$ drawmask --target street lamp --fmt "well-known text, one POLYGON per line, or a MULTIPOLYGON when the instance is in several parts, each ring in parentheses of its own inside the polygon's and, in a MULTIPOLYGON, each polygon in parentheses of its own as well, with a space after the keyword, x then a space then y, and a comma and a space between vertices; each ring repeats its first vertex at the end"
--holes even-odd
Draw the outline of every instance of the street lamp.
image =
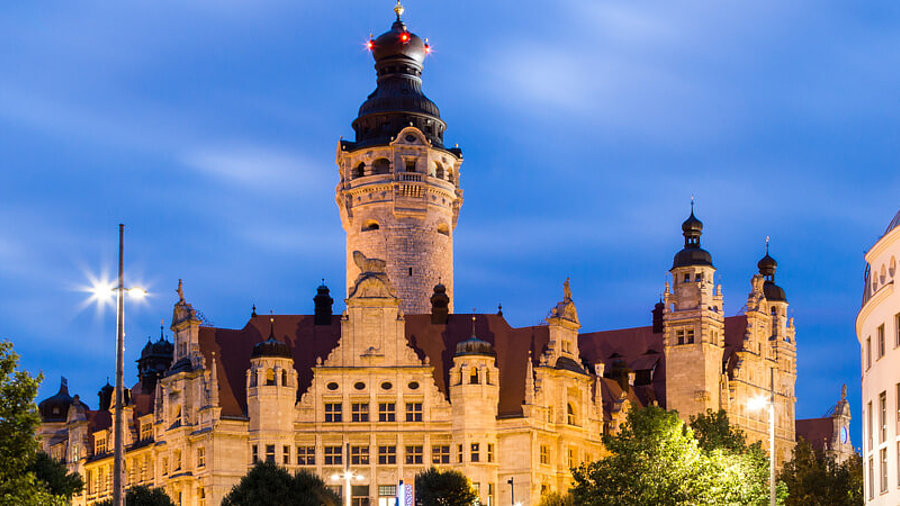
POLYGON ((770 457, 769 470, 770 506, 776 506, 775 467, 775 403, 774 380, 774 368, 770 368, 770 392, 768 396, 762 395, 756 397, 749 400, 747 404, 748 409, 752 411, 759 411, 763 409, 768 409, 769 457, 770 457))
POLYGON ((118 281, 115 287, 102 282, 95 281, 91 289, 92 295, 91 299, 103 304, 111 300, 114 291, 116 295, 117 311, 116 368, 115 393, 114 454, 113 506, 124 506, 124 429, 123 414, 124 392, 124 299, 126 294, 132 297, 140 299, 147 295, 146 289, 138 288, 126 289, 124 285, 124 224, 119 224, 119 250, 118 281))
POLYGON ((522 502, 520 500, 519 502, 515 501, 514 490, 514 477, 510 477, 507 481, 511 488, 511 502, 512 506, 522 506, 522 502))
POLYGON ((362 480, 363 476, 350 470, 349 466, 350 464, 350 446, 348 442, 346 445, 346 457, 344 463, 344 470, 340 473, 335 473, 330 477, 334 481, 343 481, 344 495, 344 502, 345 506, 351 506, 351 482, 353 479, 362 480))

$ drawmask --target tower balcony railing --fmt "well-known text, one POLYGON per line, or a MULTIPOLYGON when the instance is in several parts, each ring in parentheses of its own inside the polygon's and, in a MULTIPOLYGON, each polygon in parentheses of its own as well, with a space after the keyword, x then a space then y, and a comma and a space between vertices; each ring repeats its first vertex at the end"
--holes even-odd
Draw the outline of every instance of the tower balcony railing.
POLYGON ((399 174, 399 180, 406 182, 423 182, 423 174, 411 172, 403 172, 399 174))

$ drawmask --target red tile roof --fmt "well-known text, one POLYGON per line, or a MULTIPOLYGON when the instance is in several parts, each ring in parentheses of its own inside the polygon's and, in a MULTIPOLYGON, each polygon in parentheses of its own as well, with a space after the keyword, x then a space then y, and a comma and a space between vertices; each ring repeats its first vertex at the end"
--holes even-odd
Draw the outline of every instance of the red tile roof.
POLYGON ((821 418, 795 420, 795 431, 798 441, 800 437, 804 439, 816 450, 823 451, 830 449, 830 445, 833 435, 834 427, 832 418, 827 417, 821 418))

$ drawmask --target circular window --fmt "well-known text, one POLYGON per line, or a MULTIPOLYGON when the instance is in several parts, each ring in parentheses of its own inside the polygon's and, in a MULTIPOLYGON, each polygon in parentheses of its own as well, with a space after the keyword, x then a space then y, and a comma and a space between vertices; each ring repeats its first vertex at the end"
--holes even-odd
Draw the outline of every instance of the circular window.
POLYGON ((392 383, 388 382, 384 382, 381 384, 381 388, 385 390, 389 390, 393 387, 392 383))
POLYGON ((408 142, 414 142, 416 141, 416 137, 412 135, 407 135, 404 139, 408 142))
POLYGON ((338 383, 334 382, 331 382, 327 384, 327 388, 330 390, 337 390, 339 387, 338 383))
POLYGON ((416 390, 420 387, 419 386, 418 382, 413 381, 408 384, 409 389, 412 390, 416 390))
POLYGON ((362 390, 365 389, 365 383, 361 382, 357 382, 354 384, 354 388, 358 390, 362 390))

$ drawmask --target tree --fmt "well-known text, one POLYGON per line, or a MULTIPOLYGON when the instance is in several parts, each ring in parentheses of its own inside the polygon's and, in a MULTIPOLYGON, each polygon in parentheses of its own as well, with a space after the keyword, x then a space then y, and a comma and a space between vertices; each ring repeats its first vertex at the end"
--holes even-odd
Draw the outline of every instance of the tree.
POLYGON ((222 506, 247 506, 265 504, 275 504, 289 506, 337 506, 340 502, 338 497, 326 487, 321 478, 307 471, 302 470, 293 475, 283 468, 273 463, 260 462, 250 470, 223 500, 222 506))
POLYGON ((39 445, 34 436, 40 421, 34 401, 42 375, 32 376, 25 371, 18 370, 18 357, 9 341, 0 341, 0 463, 0 504, 33 505, 46 505, 67 504, 65 498, 54 496, 29 468, 35 458, 39 445))
POLYGON ((417 506, 469 506, 478 499, 471 487, 467 478, 460 472, 453 470, 439 471, 433 467, 416 475, 415 480, 415 497, 417 506))
MULTIPOLYGON (((701 435, 705 449, 695 437, 694 431, 679 419, 677 412, 665 410, 656 406, 632 409, 618 434, 602 436, 604 443, 612 455, 594 463, 587 463, 573 470, 575 485, 571 491, 575 504, 587 506, 614 505, 686 505, 763 504, 768 500, 767 488, 750 482, 759 476, 759 467, 766 468, 766 460, 751 452, 743 453, 729 449, 729 445, 738 446, 728 437, 720 439, 726 443, 719 447, 720 436, 711 432, 701 435)), ((720 421, 711 418, 700 423, 719 428, 720 421)))
POLYGON ((82 490, 83 486, 83 481, 81 477, 78 473, 69 473, 65 465, 59 461, 52 458, 44 452, 38 452, 28 469, 33 473, 38 480, 44 483, 49 492, 53 495, 65 498, 67 500, 71 500, 72 496, 82 490))
POLYGON ((572 495, 568 493, 562 494, 558 492, 551 492, 542 496, 538 506, 574 506, 574 501, 572 495))
POLYGON ((864 501, 863 474, 862 458, 856 453, 844 462, 838 462, 832 457, 812 448, 808 442, 801 439, 794 449, 791 461, 785 464, 780 477, 788 487, 789 495, 785 505, 832 505, 839 506, 862 505, 864 501))
MULTIPOLYGON (((125 501, 125 506, 175 506, 175 504, 162 488, 150 488, 146 486, 136 486, 126 490, 125 501)), ((112 506, 112 500, 108 499, 98 503, 94 506, 112 506)))

